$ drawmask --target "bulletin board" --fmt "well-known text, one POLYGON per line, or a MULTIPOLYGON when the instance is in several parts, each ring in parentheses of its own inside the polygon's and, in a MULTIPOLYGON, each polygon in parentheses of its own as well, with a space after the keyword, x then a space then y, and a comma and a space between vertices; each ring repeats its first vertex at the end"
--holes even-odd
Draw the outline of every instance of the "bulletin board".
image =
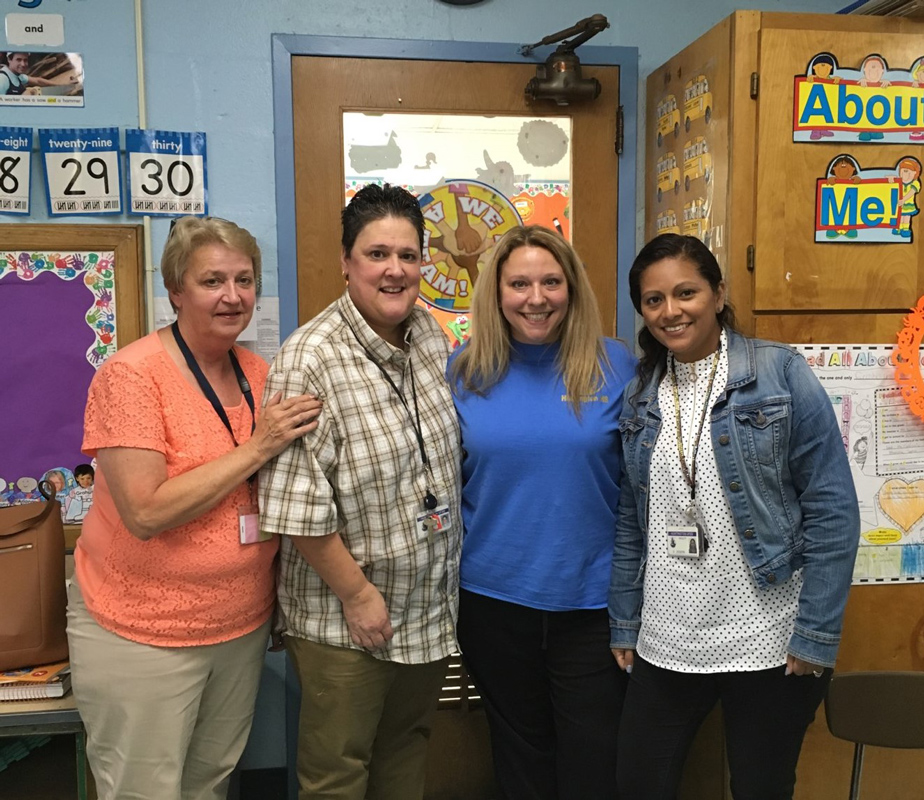
MULTIPOLYGON (((138 339, 142 332, 141 227, 131 226, 3 224, 0 228, 0 321, 5 353, 2 380, 4 402, 0 417, 0 505, 33 500, 34 483, 50 470, 62 470, 72 484, 74 466, 88 460, 80 451, 87 390, 96 370, 116 349, 138 339)), ((68 485, 58 493, 74 488, 68 485)))

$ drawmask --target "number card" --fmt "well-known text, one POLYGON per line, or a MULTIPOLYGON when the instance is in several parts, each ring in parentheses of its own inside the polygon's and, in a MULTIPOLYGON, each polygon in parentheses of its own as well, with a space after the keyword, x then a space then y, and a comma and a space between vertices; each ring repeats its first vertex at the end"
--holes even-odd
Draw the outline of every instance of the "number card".
POLYGON ((203 216, 208 214, 206 139, 205 133, 131 129, 126 131, 126 150, 129 161, 129 175, 130 213, 139 215, 172 216, 190 215, 203 216))
POLYGON ((28 215, 30 211, 30 194, 31 152, 34 129, 26 127, 0 127, 0 214, 21 214, 28 215))
POLYGON ((39 129, 39 137, 45 168, 46 187, 48 192, 49 212, 50 216, 77 215, 120 214, 122 210, 121 187, 121 175, 118 128, 101 128, 97 129, 39 129))

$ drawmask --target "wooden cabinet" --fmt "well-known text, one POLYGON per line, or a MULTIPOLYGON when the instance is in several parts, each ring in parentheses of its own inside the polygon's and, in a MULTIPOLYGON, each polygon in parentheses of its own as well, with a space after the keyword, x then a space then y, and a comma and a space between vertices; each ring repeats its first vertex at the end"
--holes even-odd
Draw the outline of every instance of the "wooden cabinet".
MULTIPOLYGON (((646 240, 665 230, 699 235, 714 251, 725 272, 731 298, 745 333, 785 342, 893 343, 906 313, 924 292, 924 213, 913 218, 911 242, 859 243, 839 235, 815 241, 816 190, 838 154, 851 154, 863 169, 894 167, 904 155, 924 163, 924 142, 857 141, 793 141, 794 77, 805 76, 813 57, 822 52, 835 53, 840 65, 855 68, 870 54, 880 54, 892 69, 909 70, 924 54, 924 23, 894 18, 760 13, 750 11, 733 14, 652 73, 647 84, 646 167, 646 240)), ((850 592, 838 670, 924 670, 924 584, 897 586, 858 586, 850 592)), ((852 747, 829 736, 821 709, 806 738, 798 773, 796 800, 837 800, 848 795, 852 747)), ((864 796, 906 800, 921 797, 922 752, 869 749, 863 776, 864 796)), ((924 116, 924 82, 922 78, 916 114, 924 116)), ((721 752, 721 737, 715 734, 712 747, 721 752)), ((916 202, 924 210, 923 193, 916 202)))
MULTIPOLYGON (((850 153, 864 169, 893 167, 903 155, 924 159, 924 143, 838 142, 792 142, 794 77, 805 74, 810 60, 821 51, 835 53, 841 65, 855 67, 869 54, 882 54, 891 68, 907 70, 924 55, 924 23, 890 18, 738 12, 715 27, 649 76, 647 96, 646 179, 646 236, 669 230, 697 235, 710 245, 726 272, 733 301, 747 332, 795 341, 891 341, 903 314, 924 292, 924 224, 919 216, 913 223, 914 237, 910 243, 815 242, 814 231, 817 179, 824 178, 835 155, 850 153), (699 112, 702 94, 708 94, 709 113, 699 112)), ((924 115, 924 85, 916 113, 924 115)))

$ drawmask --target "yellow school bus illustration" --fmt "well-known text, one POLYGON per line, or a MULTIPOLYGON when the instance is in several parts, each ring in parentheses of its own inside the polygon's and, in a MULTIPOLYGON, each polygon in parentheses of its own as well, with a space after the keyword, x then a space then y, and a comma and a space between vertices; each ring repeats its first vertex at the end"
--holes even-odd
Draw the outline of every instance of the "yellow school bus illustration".
POLYGON ((656 229, 658 234, 669 233, 680 234, 680 228, 678 225, 675 211, 673 209, 658 213, 656 220, 656 229))
POLYGON ((710 180, 712 169, 712 157, 709 151, 707 141, 701 136, 685 143, 683 153, 683 162, 684 184, 685 190, 689 192, 691 181, 701 178, 706 182, 710 180))
POLYGON ((658 125, 657 142, 659 148, 662 144, 663 140, 672 131, 675 138, 679 135, 680 119, 680 115, 675 96, 671 94, 666 96, 658 103, 657 108, 658 125))
POLYGON ((707 203, 705 199, 700 197, 684 205, 683 214, 683 234, 695 236, 709 246, 709 217, 707 203))
POLYGON ((692 121, 704 117, 707 126, 711 119, 713 99, 705 75, 700 75, 686 83, 684 91, 684 101, 685 129, 688 133, 692 121))
POLYGON ((672 150, 657 160, 656 166, 657 180, 657 199, 659 203, 663 193, 673 190, 675 194, 679 194, 680 184, 680 170, 677 164, 677 160, 672 150))

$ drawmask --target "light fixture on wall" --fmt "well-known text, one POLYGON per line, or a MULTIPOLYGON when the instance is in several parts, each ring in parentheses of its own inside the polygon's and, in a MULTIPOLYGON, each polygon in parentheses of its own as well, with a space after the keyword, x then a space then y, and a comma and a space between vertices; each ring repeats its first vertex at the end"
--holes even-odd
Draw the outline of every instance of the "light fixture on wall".
POLYGON ((466 6, 475 5, 485 1, 483 0, 438 0, 446 4, 456 6, 466 6))
POLYGON ((578 22, 569 28, 550 35, 535 44, 522 46, 519 52, 525 56, 530 54, 535 48, 558 42, 562 42, 543 64, 537 65, 537 75, 529 81, 525 89, 526 96, 532 100, 550 100, 561 106, 567 106, 572 101, 593 100, 600 94, 601 86, 597 78, 582 78, 580 61, 573 50, 610 26, 607 19, 603 14, 596 14, 578 22))

